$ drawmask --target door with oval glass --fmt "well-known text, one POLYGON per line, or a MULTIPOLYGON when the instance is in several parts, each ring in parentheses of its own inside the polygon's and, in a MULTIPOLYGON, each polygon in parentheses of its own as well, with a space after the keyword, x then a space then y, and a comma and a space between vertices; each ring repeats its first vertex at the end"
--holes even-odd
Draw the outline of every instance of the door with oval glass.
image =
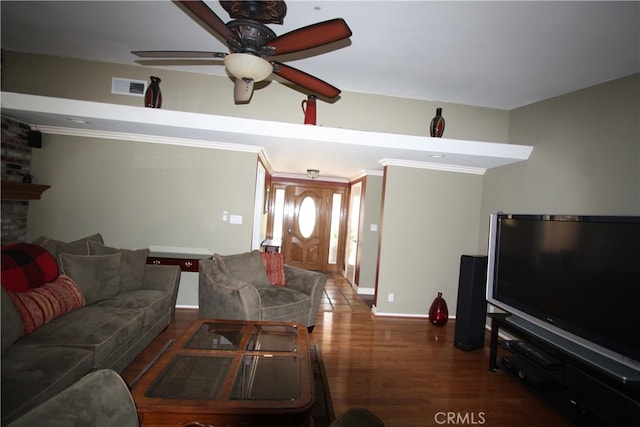
POLYGON ((326 214, 327 205, 325 201, 327 189, 303 186, 288 186, 286 198, 289 207, 285 225, 283 244, 285 261, 288 265, 313 270, 323 270, 325 265, 326 241, 324 237, 327 225, 326 214))
POLYGON ((322 182, 307 183, 300 180, 281 179, 273 178, 271 186, 274 191, 270 212, 268 228, 272 231, 268 235, 275 240, 281 240, 281 249, 286 264, 305 269, 329 272, 341 271, 344 267, 344 244, 346 225, 346 196, 348 189, 347 184, 322 182))

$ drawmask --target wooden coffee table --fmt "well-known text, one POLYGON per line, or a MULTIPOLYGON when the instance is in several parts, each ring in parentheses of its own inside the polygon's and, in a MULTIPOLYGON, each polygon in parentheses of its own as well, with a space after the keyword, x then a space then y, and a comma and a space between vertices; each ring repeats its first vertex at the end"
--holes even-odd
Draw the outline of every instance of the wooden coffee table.
POLYGON ((310 359, 307 327, 291 323, 219 320, 198 320, 156 361, 134 386, 132 392, 142 426, 210 426, 308 426, 315 397, 310 359))

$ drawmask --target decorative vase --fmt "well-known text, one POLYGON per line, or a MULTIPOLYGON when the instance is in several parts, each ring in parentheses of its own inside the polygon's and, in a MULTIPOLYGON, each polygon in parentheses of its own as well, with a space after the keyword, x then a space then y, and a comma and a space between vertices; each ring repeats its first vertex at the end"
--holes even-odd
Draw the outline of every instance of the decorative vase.
POLYGON ((316 125, 316 95, 308 95, 307 99, 302 101, 302 110, 305 115, 304 124, 316 125))
POLYGON ((447 323, 448 319, 448 310, 446 302, 442 297, 442 293, 439 291, 437 296, 434 300, 429 310, 429 319, 434 325, 438 326, 442 326, 447 323))
POLYGON ((152 108, 156 108, 160 109, 162 104, 162 95, 161 90, 159 84, 162 80, 158 77, 154 76, 150 76, 151 82, 147 89, 145 93, 145 107, 152 108))
POLYGON ((436 116, 432 120, 430 124, 430 133, 431 137, 442 137, 444 131, 445 125, 445 121, 442 115, 442 108, 436 108, 436 116))

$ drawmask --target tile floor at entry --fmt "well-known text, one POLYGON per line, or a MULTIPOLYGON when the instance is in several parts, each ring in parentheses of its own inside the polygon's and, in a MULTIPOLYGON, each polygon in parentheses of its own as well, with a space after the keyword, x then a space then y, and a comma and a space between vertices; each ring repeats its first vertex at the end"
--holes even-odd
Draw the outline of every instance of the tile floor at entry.
POLYGON ((327 281, 325 285, 324 293, 320 307, 320 311, 347 312, 370 312, 373 299, 373 295, 358 295, 356 291, 346 279, 337 273, 326 273, 327 277, 327 281))

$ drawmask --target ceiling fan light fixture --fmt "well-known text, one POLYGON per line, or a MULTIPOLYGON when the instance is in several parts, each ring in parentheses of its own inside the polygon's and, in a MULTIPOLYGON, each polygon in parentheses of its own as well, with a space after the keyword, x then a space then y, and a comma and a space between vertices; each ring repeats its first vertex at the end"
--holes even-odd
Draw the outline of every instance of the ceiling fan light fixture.
POLYGON ((253 80, 253 82, 258 82, 267 78, 273 71, 273 67, 271 63, 260 57, 254 55, 243 53, 233 53, 225 56, 224 61, 226 68, 236 79, 236 80, 245 78, 253 80))
POLYGON ((249 102, 253 92, 254 82, 251 78, 236 78, 234 85, 234 100, 236 104, 241 103, 247 103, 249 102))
POLYGON ((319 170, 315 169, 307 169, 307 177, 313 179, 318 178, 319 176, 319 170))

